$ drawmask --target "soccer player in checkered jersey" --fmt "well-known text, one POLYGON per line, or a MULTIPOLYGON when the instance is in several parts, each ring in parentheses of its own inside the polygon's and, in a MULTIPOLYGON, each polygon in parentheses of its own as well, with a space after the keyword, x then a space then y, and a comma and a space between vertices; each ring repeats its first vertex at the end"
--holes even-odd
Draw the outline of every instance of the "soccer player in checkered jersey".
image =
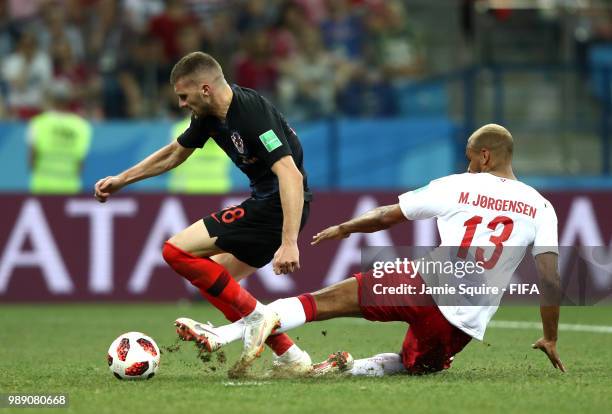
MULTIPOLYGON (((276 368, 299 372, 310 368, 311 360, 286 334, 270 335, 278 324, 278 316, 270 309, 265 307, 237 283, 271 261, 276 274, 286 274, 299 269, 298 233, 307 221, 311 197, 304 169, 302 148, 297 136, 279 111, 256 91, 227 83, 220 65, 211 55, 194 51, 180 59, 172 70, 170 80, 178 97, 179 106, 192 111, 191 124, 176 140, 120 174, 100 179, 95 186, 95 197, 102 202, 126 185, 163 173, 181 164, 198 148, 202 148, 208 139, 213 139, 250 180, 251 196, 241 204, 210 214, 170 238, 163 247, 162 256, 173 269, 199 289, 201 293, 231 321, 239 321, 245 332, 241 363, 245 368, 263 351, 264 341, 274 350, 276 368)), ((188 318, 178 318, 175 323, 179 336, 185 340, 194 340, 201 346, 206 346, 200 337, 210 327, 188 318)))
MULTIPOLYGON (((533 348, 543 350, 555 368, 565 371, 556 349, 559 312, 559 292, 557 218, 553 206, 533 188, 517 180, 512 169, 513 140, 511 134, 499 125, 489 124, 475 131, 467 141, 466 155, 469 160, 468 172, 449 176, 432 181, 428 186, 400 195, 398 204, 379 207, 344 223, 327 228, 314 236, 312 244, 348 237, 352 233, 382 230, 409 220, 436 218, 441 240, 441 250, 447 245, 447 253, 455 245, 457 254, 465 256, 468 250, 489 269, 497 266, 504 270, 505 286, 522 259, 528 246, 533 245, 532 252, 541 281, 540 287, 545 301, 541 305, 543 336, 533 344, 533 348)), ((308 322, 325 320, 338 317, 360 317, 375 321, 405 321, 410 325, 399 353, 383 353, 370 358, 355 360, 346 351, 333 354, 326 361, 313 366, 313 373, 318 374, 334 371, 342 371, 357 375, 384 375, 398 373, 424 374, 449 368, 454 356, 474 338, 482 340, 488 323, 497 309, 501 295, 485 306, 438 305, 431 296, 405 295, 399 305, 396 299, 383 296, 378 303, 372 300, 371 288, 376 282, 371 272, 355 276, 311 294, 279 300, 267 305, 280 315, 281 325, 279 331, 285 331, 308 322)), ((215 349, 241 337, 240 325, 227 325, 217 328, 205 338, 215 349)), ((425 283, 420 276, 399 275, 419 292, 425 283)))

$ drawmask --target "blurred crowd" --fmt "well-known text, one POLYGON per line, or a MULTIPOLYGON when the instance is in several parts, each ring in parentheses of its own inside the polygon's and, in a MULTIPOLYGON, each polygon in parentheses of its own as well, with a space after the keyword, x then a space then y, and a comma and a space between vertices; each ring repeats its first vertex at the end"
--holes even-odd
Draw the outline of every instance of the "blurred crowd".
POLYGON ((425 65, 417 33, 413 31, 402 0, 0 0, 0 119, 28 119, 44 110, 48 95, 61 96, 70 110, 92 119, 179 117, 177 102, 168 80, 170 71, 180 57, 194 50, 206 51, 219 60, 229 81, 258 90, 294 119, 311 119, 337 113, 355 116, 393 116, 398 110, 394 92, 397 86, 422 75, 425 65))

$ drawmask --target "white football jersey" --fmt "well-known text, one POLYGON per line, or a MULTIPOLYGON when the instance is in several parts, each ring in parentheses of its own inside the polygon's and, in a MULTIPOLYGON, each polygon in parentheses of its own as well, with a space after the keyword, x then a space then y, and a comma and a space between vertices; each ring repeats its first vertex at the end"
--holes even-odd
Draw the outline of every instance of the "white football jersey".
MULTIPOLYGON (((445 177, 432 181, 426 186, 399 196, 399 205, 405 217, 411 220, 436 218, 442 246, 460 246, 478 260, 483 259, 485 264, 492 265, 504 275, 503 287, 506 287, 523 257, 528 246, 533 245, 532 255, 548 252, 558 253, 557 217, 551 204, 534 189, 520 181, 502 178, 488 173, 464 173, 445 177), (480 247, 481 253, 473 253, 480 247), (507 245, 513 248, 504 250, 507 245)), ((500 295, 496 302, 489 306, 439 306, 440 310, 449 322, 476 339, 482 340, 487 325, 499 306, 500 295)))

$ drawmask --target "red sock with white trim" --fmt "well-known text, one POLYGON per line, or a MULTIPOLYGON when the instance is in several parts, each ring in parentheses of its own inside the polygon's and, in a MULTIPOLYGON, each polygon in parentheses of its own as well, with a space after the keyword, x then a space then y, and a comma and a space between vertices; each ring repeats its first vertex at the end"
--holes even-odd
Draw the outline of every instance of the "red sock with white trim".
POLYGON ((307 293, 296 297, 300 301, 304 311, 305 317, 305 322, 310 322, 316 320, 317 312, 317 307, 314 298, 311 293, 307 293))

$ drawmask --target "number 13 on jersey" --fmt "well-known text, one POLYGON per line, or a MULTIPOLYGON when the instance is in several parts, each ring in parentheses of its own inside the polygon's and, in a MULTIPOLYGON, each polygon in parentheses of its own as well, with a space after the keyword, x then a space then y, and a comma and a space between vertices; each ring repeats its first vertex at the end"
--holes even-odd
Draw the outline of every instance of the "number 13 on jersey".
MULTIPOLYGON (((484 269, 491 269, 495 266, 501 255, 503 250, 503 242, 507 241, 511 234, 514 226, 513 220, 506 216, 497 216, 488 223, 487 227, 494 231, 501 225, 503 230, 497 235, 491 235, 489 241, 494 244, 495 248, 489 260, 484 258, 484 250, 481 246, 476 249, 476 254, 475 258, 477 262, 482 262, 484 269)), ((474 237, 478 225, 482 223, 483 217, 476 215, 464 222, 466 229, 458 253, 459 258, 465 259, 474 237)))

